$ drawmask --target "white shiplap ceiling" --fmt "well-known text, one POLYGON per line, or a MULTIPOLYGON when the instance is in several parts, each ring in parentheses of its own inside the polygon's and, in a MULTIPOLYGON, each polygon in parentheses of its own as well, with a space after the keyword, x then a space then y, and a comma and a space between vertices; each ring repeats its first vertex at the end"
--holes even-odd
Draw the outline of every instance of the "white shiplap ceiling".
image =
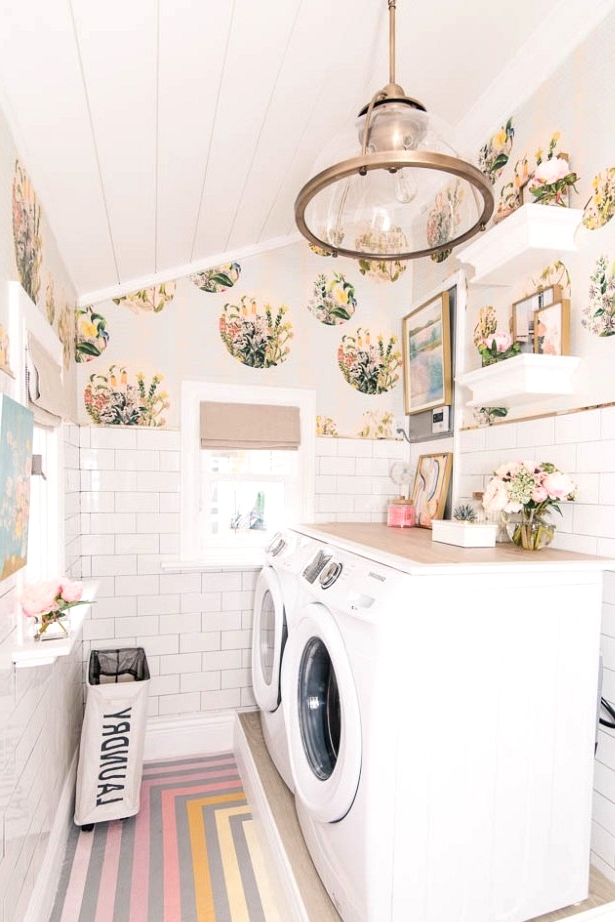
MULTIPOLYGON (((0 7, 0 101, 81 300, 96 300, 113 290, 125 291, 214 264, 218 259, 274 244, 296 234, 292 205, 321 148, 340 123, 346 124, 388 78, 388 14, 385 0, 81 0, 2 0, 0 7)), ((599 20, 615 3, 608 0, 454 0, 397 0, 397 78, 407 92, 455 126, 471 115, 485 91, 526 45, 530 37, 568 15, 572 42, 578 40, 589 19, 599 20)))

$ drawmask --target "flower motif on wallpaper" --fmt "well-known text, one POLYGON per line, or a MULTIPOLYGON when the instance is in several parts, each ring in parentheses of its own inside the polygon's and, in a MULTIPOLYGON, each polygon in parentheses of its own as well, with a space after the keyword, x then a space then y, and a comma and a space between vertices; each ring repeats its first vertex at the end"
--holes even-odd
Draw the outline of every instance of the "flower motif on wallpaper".
POLYGON ((342 273, 336 273, 328 280, 326 274, 319 274, 314 282, 313 297, 308 303, 308 308, 320 322, 326 325, 334 325, 342 323, 350 319, 354 313, 357 304, 354 286, 346 280, 342 273))
POLYGON ((64 367, 68 368, 74 356, 76 337, 76 312, 75 307, 65 301, 57 317, 57 322, 56 327, 58 336, 63 345, 63 357, 64 367))
POLYGON ((590 277, 589 302, 582 312, 581 322, 584 327, 597 336, 604 337, 615 335, 615 263, 609 264, 606 256, 602 255, 597 261, 594 271, 590 277))
POLYGON ((609 222, 615 213, 615 167, 610 167, 597 175, 592 182, 592 195, 585 206, 582 218, 583 225, 590 230, 595 230, 601 228, 609 222))
POLYGON ((478 167, 488 178, 493 185, 496 181, 509 159, 513 144, 514 132, 512 118, 509 118, 505 125, 488 140, 479 151, 478 160, 478 167))
MULTIPOLYGON (((463 191, 458 179, 454 184, 437 193, 434 205, 428 216, 426 231, 426 235, 429 246, 439 246, 446 243, 453 238, 460 221, 459 209, 463 198, 463 191)), ((431 255, 431 259, 439 264, 451 255, 452 249, 448 248, 431 255)))
POLYGON ((176 282, 167 282, 161 284, 142 289, 121 297, 112 299, 114 304, 126 306, 136 314, 142 311, 160 313, 168 303, 173 300, 175 294, 176 282))
POLYGON ((107 347, 109 339, 109 334, 106 329, 106 318, 94 311, 92 305, 76 311, 76 328, 75 361, 81 363, 90 361, 94 358, 100 356, 107 347))
POLYGON ((271 306, 267 303, 263 308, 259 308, 255 299, 241 296, 239 305, 226 303, 219 321, 220 335, 230 354, 245 365, 256 368, 264 368, 278 365, 285 361, 291 350, 287 343, 293 336, 292 323, 284 319, 289 309, 284 305, 280 306, 274 316, 271 306))
POLYGON ((332 252, 328 250, 313 243, 308 240, 308 244, 311 250, 317 255, 324 257, 328 257, 332 256, 332 252))
POLYGON ((393 439, 393 424, 394 420, 393 413, 389 411, 381 411, 369 410, 364 412, 361 424, 357 432, 357 436, 361 438, 378 439, 393 439))
POLYGON ((84 391, 84 402, 87 413, 97 425, 114 425, 164 427, 166 420, 160 415, 170 406, 167 393, 158 389, 163 377, 160 373, 153 376, 150 385, 146 386, 144 374, 140 372, 136 374, 136 383, 130 383, 125 367, 113 364, 109 368, 107 374, 92 374, 84 391))
MULTIPOLYGON (((355 249, 359 251, 374 249, 391 254, 402 252, 407 248, 407 240, 401 228, 393 227, 387 231, 376 231, 370 228, 358 237, 355 242, 355 249)), ((396 282, 407 269, 407 262, 400 260, 376 260, 358 259, 358 265, 360 273, 377 281, 396 282)))
POLYGON ((337 351, 338 364, 346 381, 359 392, 367 394, 377 394, 389 391, 399 380, 397 370, 401 364, 401 352, 395 348, 398 339, 393 335, 385 346, 383 335, 379 334, 373 342, 369 331, 358 328, 355 335, 348 334, 343 336, 337 351))
POLYGON ((16 263, 21 285, 36 304, 41 284, 40 274, 42 259, 42 239, 40 231, 41 211, 36 194, 27 174, 18 159, 15 164, 15 170, 12 189, 12 218, 16 263))
POLYGON ((335 421, 330 417, 320 415, 316 415, 316 436, 325 436, 336 437, 338 434, 337 427, 335 421))
POLYGON ((191 274, 189 277, 193 284, 201 290, 210 293, 222 292, 234 286, 240 277, 241 273, 241 265, 237 262, 231 262, 204 271, 191 274))
POLYGON ((562 297, 570 300, 571 292, 571 281, 569 271, 563 262, 558 260, 553 263, 548 265, 537 278, 531 278, 530 283, 529 290, 524 293, 528 296, 535 292, 539 292, 547 288, 554 286, 559 286, 562 290, 562 297))
POLYGON ((0 324, 0 370, 8 374, 13 375, 10 366, 10 346, 9 337, 7 332, 2 324, 0 324))
POLYGON ((51 274, 48 274, 45 295, 45 313, 49 324, 53 326, 55 320, 56 308, 54 284, 54 280, 51 274))

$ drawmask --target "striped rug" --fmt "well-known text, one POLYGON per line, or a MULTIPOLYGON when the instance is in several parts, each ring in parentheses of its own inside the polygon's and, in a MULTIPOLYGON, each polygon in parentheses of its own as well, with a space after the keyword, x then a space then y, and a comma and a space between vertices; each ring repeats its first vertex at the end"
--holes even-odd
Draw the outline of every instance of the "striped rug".
POLYGON ((70 837, 57 895, 49 922, 277 922, 281 919, 233 754, 144 764, 140 810, 136 817, 97 824, 90 833, 74 827, 70 837))

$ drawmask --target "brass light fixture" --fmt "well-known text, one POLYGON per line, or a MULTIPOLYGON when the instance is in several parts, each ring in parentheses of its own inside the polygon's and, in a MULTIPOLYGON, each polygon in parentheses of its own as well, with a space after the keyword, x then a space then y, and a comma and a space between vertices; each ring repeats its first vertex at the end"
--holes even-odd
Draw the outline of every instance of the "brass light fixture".
POLYGON ((494 200, 490 182, 478 168, 459 157, 451 145, 445 140, 446 126, 428 113, 420 102, 406 96, 401 86, 395 82, 395 18, 396 0, 388 0, 389 18, 389 81, 360 112, 355 129, 336 139, 320 160, 323 164, 337 158, 333 165, 322 169, 301 189, 295 203, 295 217, 298 228, 312 245, 331 254, 366 260, 407 260, 443 252, 468 239, 484 228, 493 212, 494 200))

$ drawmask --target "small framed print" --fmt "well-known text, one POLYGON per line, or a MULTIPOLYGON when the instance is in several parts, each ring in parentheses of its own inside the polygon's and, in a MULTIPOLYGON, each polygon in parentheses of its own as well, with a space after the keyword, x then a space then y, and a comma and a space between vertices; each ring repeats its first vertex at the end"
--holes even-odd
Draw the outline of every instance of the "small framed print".
POLYGON ((534 330, 535 314, 537 310, 562 300, 562 290, 560 286, 554 285, 536 292, 512 304, 511 329, 513 340, 528 348, 522 351, 533 351, 535 340, 534 330))
POLYGON ((441 519, 444 512, 452 469, 453 453, 439 453, 419 456, 411 498, 414 504, 416 525, 420 527, 431 528, 433 519, 441 519))
POLYGON ((534 352, 543 355, 567 355, 569 351, 569 317, 570 309, 568 300, 561 300, 535 311, 534 338, 534 352))

